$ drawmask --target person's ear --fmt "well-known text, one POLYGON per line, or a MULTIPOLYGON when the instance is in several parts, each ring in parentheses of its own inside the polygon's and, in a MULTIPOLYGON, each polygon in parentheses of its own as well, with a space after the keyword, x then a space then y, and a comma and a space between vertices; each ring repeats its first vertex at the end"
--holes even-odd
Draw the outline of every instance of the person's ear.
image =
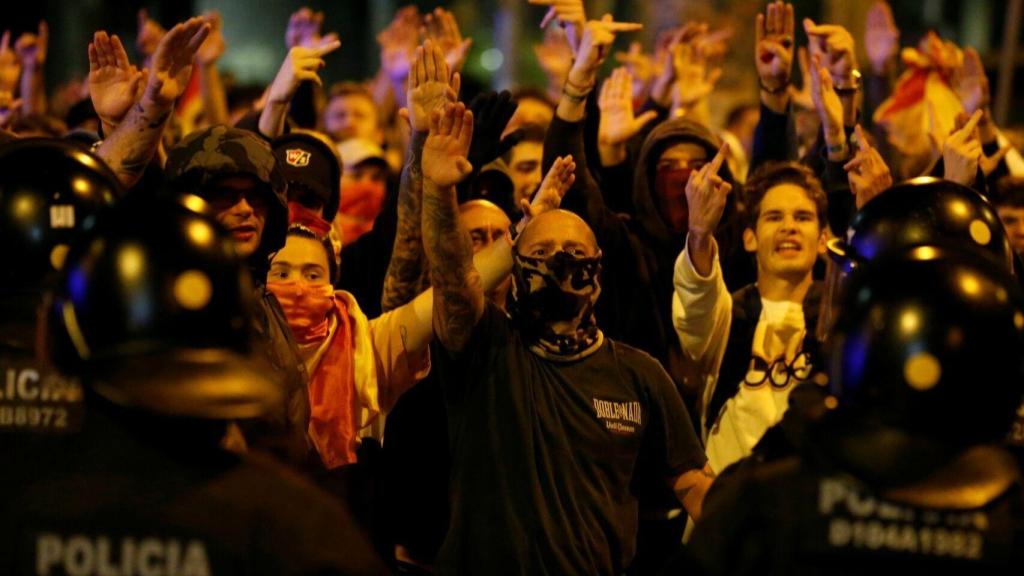
POLYGON ((818 242, 818 247, 817 251, 819 255, 825 255, 827 251, 827 242, 832 236, 830 229, 826 225, 822 230, 819 235, 818 242))
POLYGON ((746 227, 743 232, 743 244, 744 248, 747 252, 754 253, 757 251, 758 244, 755 231, 752 228, 746 227))

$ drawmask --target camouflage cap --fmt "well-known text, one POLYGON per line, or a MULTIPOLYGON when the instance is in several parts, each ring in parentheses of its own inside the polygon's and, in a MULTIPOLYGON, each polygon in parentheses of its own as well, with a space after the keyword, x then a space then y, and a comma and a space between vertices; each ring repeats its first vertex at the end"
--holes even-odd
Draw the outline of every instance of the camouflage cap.
POLYGON ((235 175, 250 175, 266 185, 269 198, 269 209, 261 243, 253 262, 262 266, 271 253, 275 252, 284 245, 287 226, 287 183, 277 164, 269 143, 253 132, 224 125, 216 125, 190 134, 168 152, 165 174, 171 187, 180 192, 194 193, 202 197, 204 188, 212 181, 221 177, 235 175))
POLYGON ((217 125, 190 134, 169 151, 166 166, 167 177, 172 181, 196 178, 193 182, 199 186, 216 177, 231 174, 248 174, 271 186, 275 193, 283 193, 286 183, 277 168, 275 159, 269 144, 252 132, 223 125, 217 125))

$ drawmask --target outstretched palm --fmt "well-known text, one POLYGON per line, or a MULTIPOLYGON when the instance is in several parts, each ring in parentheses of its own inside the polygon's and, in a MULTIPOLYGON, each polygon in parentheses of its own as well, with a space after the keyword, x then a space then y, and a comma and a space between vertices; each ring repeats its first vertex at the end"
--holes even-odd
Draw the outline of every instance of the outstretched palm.
POLYGON ((446 104, 443 111, 435 110, 430 116, 430 133, 425 142, 421 160, 422 173, 425 178, 442 188, 456 185, 472 171, 472 166, 467 159, 473 132, 473 115, 462 103, 446 104))
POLYGON ((88 48, 90 71, 88 77, 89 90, 92 102, 98 116, 106 122, 115 124, 124 116, 135 101, 137 89, 144 74, 129 62, 125 49, 117 36, 108 36, 106 32, 100 31, 94 34, 94 39, 88 48))
POLYGON ((442 109, 445 103, 454 102, 457 98, 459 79, 457 73, 449 82, 449 69, 444 54, 436 44, 428 40, 417 50, 409 77, 408 100, 409 121, 414 130, 425 131, 430 128, 430 118, 432 111, 442 109))
POLYGON ((210 32, 211 26, 202 17, 195 17, 172 28, 161 40, 154 53, 151 73, 146 92, 147 97, 154 101, 166 104, 171 103, 185 91, 192 71, 192 61, 199 48, 210 32))

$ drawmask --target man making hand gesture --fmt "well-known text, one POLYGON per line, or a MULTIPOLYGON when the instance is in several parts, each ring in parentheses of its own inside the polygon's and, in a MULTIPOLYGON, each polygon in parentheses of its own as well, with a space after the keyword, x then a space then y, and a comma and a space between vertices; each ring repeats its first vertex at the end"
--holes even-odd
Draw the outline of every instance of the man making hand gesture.
MULTIPOLYGON (((439 568, 445 574, 622 574, 630 564, 636 548, 637 504, 634 477, 661 479, 673 488, 691 515, 698 518, 702 499, 712 480, 702 471, 706 460, 675 387, 660 365, 645 353, 606 338, 596 325, 593 309, 600 295, 601 251, 590 228, 576 214, 547 209, 524 226, 513 247, 513 295, 509 307, 511 317, 485 299, 480 277, 472 265, 469 238, 459 223, 454 186, 473 170, 466 157, 472 135, 472 115, 460 104, 447 104, 442 112, 434 111, 423 153, 423 237, 434 294, 434 331, 441 345, 437 365, 449 412, 449 435, 452 441, 452 525, 440 554, 439 568)), ((550 199, 526 211, 550 208, 573 182, 573 161, 557 159, 550 199)), ((582 44, 599 32, 589 25, 582 44)))

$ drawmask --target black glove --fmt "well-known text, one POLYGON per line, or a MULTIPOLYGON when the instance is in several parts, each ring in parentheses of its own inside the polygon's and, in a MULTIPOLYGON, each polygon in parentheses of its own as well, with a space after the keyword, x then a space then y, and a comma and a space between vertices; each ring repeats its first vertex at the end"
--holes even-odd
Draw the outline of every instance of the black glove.
POLYGON ((469 105, 474 117, 474 131, 468 159, 473 166, 477 170, 501 156, 522 139, 523 131, 518 129, 501 139, 502 134, 518 106, 509 91, 498 93, 492 92, 478 94, 469 105))

